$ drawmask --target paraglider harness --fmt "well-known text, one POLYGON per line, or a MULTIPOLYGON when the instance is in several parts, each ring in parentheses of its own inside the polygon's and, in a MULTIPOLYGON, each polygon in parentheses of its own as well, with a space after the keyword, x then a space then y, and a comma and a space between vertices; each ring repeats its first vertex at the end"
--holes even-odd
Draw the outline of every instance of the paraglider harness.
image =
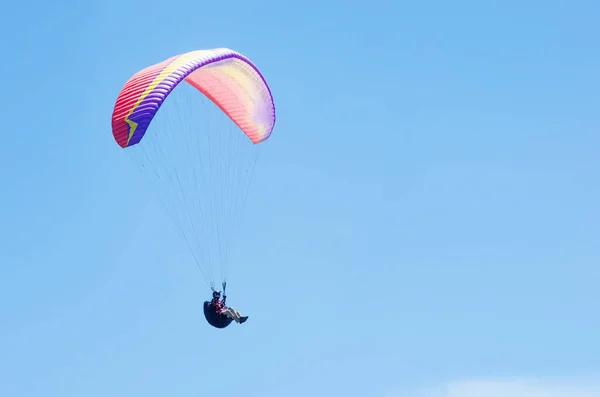
POLYGON ((204 314, 206 319, 208 323, 214 327, 219 328, 224 328, 230 325, 233 320, 225 315, 223 312, 226 310, 225 301, 226 303, 226 282, 222 282, 223 290, 223 297, 221 303, 216 297, 220 293, 213 288, 212 287, 213 295, 213 300, 204 302, 204 314), (215 297, 217 300, 215 303, 215 297))

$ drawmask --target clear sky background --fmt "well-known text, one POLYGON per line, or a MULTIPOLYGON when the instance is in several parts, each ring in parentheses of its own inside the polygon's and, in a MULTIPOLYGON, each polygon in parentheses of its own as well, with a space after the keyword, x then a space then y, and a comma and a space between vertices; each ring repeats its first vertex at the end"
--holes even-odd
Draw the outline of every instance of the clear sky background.
POLYGON ((4 2, 0 14, 2 144, 0 150, 0 397, 206 396, 291 397, 320 396, 373 397, 419 396, 482 397, 539 397, 561 385, 565 397, 600 396, 600 322, 597 305, 600 300, 599 70, 600 4, 596 1, 341 1, 180 1, 173 5, 163 1, 4 2), (110 123, 113 104, 124 82, 137 70, 184 51, 225 46, 249 56, 265 74, 275 97, 278 119, 272 138, 265 144, 249 198, 243 239, 237 244, 231 274, 230 303, 251 316, 249 322, 219 331, 207 325, 200 310, 209 290, 160 204, 137 182, 139 174, 112 138, 110 123))

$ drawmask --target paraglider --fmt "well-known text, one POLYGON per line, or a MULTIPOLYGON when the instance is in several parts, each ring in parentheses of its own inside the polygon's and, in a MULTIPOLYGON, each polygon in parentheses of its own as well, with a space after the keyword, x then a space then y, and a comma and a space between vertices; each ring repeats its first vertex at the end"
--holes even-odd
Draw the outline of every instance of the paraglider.
POLYGON ((221 292, 217 290, 213 290, 212 301, 204 301, 204 314, 208 323, 214 327, 219 328, 224 328, 231 324, 232 321, 242 324, 247 321, 248 316, 243 316, 240 312, 233 308, 226 305, 227 296, 224 293, 221 300, 221 292))
POLYGON ((187 245, 202 275, 215 294, 212 300, 204 303, 204 314, 209 323, 218 328, 224 328, 232 322, 244 323, 248 317, 225 305, 226 296, 221 300, 215 289, 215 273, 220 269, 222 286, 227 282, 227 266, 230 260, 232 248, 261 144, 269 138, 275 123, 275 107, 270 89, 260 70, 245 56, 226 48, 193 51, 175 56, 137 72, 126 82, 117 99, 112 113, 112 130, 115 141, 145 173, 155 177, 150 182, 158 188, 159 197, 187 245), (211 110, 217 112, 217 121, 211 120, 211 110), (201 105, 200 100, 205 100, 209 105, 201 105))

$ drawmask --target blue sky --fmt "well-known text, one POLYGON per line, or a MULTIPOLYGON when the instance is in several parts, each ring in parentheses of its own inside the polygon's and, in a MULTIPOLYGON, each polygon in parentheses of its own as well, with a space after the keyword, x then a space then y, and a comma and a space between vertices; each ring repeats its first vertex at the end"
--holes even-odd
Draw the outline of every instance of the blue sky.
POLYGON ((595 383, 600 368, 597 307, 600 254, 599 124, 600 56, 597 48, 599 3, 592 1, 533 1, 313 2, 201 2, 184 0, 171 7, 165 2, 108 0, 104 2, 13 2, 2 7, 0 31, 3 37, 2 98, 0 264, 0 395, 13 397, 198 396, 419 396, 434 387, 438 396, 475 397, 455 383, 487 378, 483 395, 496 397, 507 379, 534 379, 537 389, 522 387, 513 397, 529 397, 556 388, 552 382, 568 379, 568 397, 600 395, 600 387, 582 392, 576 385, 595 383), (138 173, 111 137, 110 118, 115 99, 124 82, 139 69, 185 51, 225 46, 249 56, 263 70, 275 97, 278 119, 272 139, 265 145, 249 197, 243 238, 236 247, 229 302, 251 316, 246 324, 219 331, 208 327, 200 311, 207 287, 162 207, 137 183, 138 173))

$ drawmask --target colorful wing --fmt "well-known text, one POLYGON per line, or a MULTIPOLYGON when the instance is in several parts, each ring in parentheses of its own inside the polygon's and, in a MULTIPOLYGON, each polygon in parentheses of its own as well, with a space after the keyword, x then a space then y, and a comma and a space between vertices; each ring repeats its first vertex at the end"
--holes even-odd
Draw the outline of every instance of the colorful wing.
POLYGON ((126 83, 118 97, 112 114, 112 129, 115 140, 123 148, 134 145, 140 142, 153 118, 166 98, 180 82, 185 81, 193 86, 213 101, 249 138, 255 145, 269 138, 275 123, 275 108, 271 92, 262 74, 250 60, 237 52, 224 48, 208 50, 199 50, 176 56, 142 70, 131 77, 126 83))

